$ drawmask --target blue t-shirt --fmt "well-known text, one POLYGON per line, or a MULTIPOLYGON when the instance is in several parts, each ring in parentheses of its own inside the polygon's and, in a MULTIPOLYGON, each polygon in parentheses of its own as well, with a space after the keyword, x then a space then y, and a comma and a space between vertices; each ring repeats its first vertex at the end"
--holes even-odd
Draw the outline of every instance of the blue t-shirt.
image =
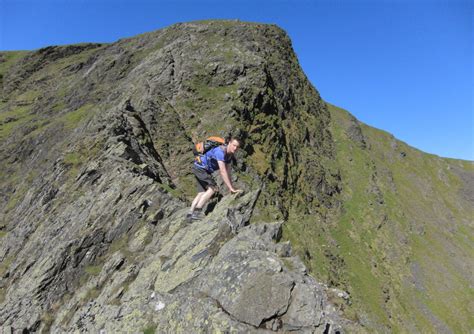
POLYGON ((223 146, 219 146, 210 150, 203 155, 201 155, 201 159, 202 165, 197 162, 194 164, 198 166, 198 167, 206 169, 208 172, 212 173, 217 170, 219 169, 218 162, 219 161, 224 161, 226 164, 231 162, 230 157, 226 157, 225 152, 224 153, 225 147, 223 146))

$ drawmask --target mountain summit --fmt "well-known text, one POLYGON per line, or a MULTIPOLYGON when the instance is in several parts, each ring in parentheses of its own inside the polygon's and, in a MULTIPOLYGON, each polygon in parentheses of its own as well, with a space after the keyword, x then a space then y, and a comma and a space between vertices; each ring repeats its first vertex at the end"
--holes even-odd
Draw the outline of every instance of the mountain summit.
POLYGON ((474 168, 471 162, 439 158, 416 150, 385 133, 362 124, 345 111, 324 102, 301 70, 287 34, 276 26, 235 21, 205 21, 180 24, 110 44, 86 44, 44 48, 33 52, 0 52, 0 169, 0 321, 2 332, 272 332, 295 331, 325 333, 377 331, 444 332, 468 331, 474 327, 467 305, 471 302, 474 168), (191 170, 193 143, 210 135, 239 136, 244 142, 234 167, 234 182, 246 192, 242 195, 219 194, 207 207, 205 220, 188 225, 184 218, 195 187, 191 170))

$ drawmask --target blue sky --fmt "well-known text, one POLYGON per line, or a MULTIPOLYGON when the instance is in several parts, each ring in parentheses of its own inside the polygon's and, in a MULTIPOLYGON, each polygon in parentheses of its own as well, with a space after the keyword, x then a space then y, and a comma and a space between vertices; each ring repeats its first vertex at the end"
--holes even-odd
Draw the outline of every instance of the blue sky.
POLYGON ((29 50, 51 45, 72 44, 82 42, 108 42, 165 27, 174 23, 205 19, 230 19, 277 24, 288 32, 304 71, 325 100, 348 110, 362 122, 389 132, 399 139, 423 151, 446 157, 474 160, 474 108, 473 104, 474 82, 473 48, 474 40, 474 25, 473 2, 465 0, 383 0, 265 1, 261 0, 245 1, 203 1, 61 0, 24 1, 0 0, 0 50, 29 50))

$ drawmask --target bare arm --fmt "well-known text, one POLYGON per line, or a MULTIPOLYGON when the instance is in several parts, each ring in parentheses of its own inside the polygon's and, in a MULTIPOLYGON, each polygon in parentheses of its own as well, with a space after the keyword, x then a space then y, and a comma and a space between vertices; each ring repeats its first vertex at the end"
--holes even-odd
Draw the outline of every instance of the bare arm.
POLYGON ((218 161, 219 169, 221 175, 224 182, 232 194, 233 193, 238 192, 238 190, 234 189, 231 181, 230 174, 230 166, 228 166, 222 161, 218 161))

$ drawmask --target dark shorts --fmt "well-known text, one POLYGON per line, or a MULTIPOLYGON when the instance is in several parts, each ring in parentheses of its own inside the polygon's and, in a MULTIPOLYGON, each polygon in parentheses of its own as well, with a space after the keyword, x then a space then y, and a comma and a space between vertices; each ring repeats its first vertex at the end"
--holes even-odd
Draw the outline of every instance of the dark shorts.
POLYGON ((215 180, 211 174, 205 170, 200 168, 195 165, 193 165, 192 170, 193 173, 196 178, 197 182, 197 191, 200 192, 204 192, 210 187, 214 187, 212 188, 217 189, 217 185, 215 180))

